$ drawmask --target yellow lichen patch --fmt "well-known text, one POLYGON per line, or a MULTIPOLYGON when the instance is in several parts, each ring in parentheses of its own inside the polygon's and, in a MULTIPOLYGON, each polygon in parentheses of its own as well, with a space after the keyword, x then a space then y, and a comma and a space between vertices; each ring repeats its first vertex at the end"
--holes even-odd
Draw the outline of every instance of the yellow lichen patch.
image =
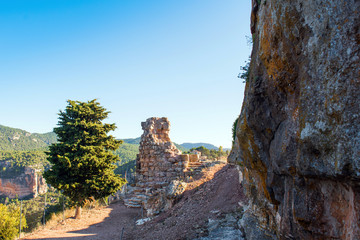
MULTIPOLYGON (((260 40, 260 58, 265 65, 267 74, 272 81, 273 86, 283 88, 279 86, 285 86, 286 89, 289 84, 281 82, 286 79, 281 79, 281 74, 287 72, 292 75, 294 72, 290 65, 285 59, 283 59, 278 55, 277 50, 278 46, 274 46, 271 42, 271 36, 269 24, 265 22, 262 36, 260 40)), ((293 91, 290 87, 288 92, 293 93, 293 91)))
POLYGON ((246 117, 245 116, 242 123, 240 126, 240 130, 238 134, 239 144, 242 154, 243 161, 245 166, 255 171, 257 176, 259 176, 260 180, 257 187, 258 191, 262 192, 267 199, 271 201, 270 195, 266 188, 267 168, 261 160, 259 156, 259 146, 255 142, 254 135, 252 131, 249 127, 247 123, 246 117))
POLYGON ((273 12, 277 12, 275 23, 270 12, 263 24, 260 34, 260 41, 259 56, 266 69, 266 72, 269 77, 269 81, 272 85, 280 90, 289 94, 295 94, 294 79, 296 74, 295 68, 289 59, 291 59, 291 56, 281 55, 281 52, 286 52, 286 49, 293 48, 290 42, 295 42, 296 38, 293 32, 293 30, 296 26, 298 20, 289 9, 285 9, 285 14, 281 15, 280 9, 273 12), (286 39, 285 35, 287 36, 288 40, 286 39))

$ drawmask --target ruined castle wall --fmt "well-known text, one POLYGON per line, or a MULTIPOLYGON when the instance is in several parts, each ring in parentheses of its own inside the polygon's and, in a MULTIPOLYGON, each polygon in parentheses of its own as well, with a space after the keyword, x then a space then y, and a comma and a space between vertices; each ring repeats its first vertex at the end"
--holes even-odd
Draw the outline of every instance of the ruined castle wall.
POLYGON ((151 216, 156 214, 171 207, 173 201, 172 196, 179 196, 179 189, 184 190, 184 185, 176 180, 184 179, 186 170, 189 163, 189 155, 181 153, 171 141, 169 135, 170 127, 170 123, 167 118, 157 118, 153 117, 142 123, 143 132, 140 143, 139 152, 136 161, 136 178, 135 183, 136 187, 131 190, 134 194, 125 200, 125 204, 131 207, 142 207, 147 211, 147 215, 151 216), (175 191, 177 194, 170 194, 175 191), (174 189, 168 189, 172 187, 174 189))
POLYGON ((164 185, 168 184, 171 180, 178 178, 181 176, 188 161, 188 155, 182 155, 181 153, 171 141, 169 137, 170 124, 167 118, 151 118, 141 124, 144 131, 140 141, 139 154, 137 160, 137 167, 136 171, 137 175, 137 186, 147 185, 146 186, 164 185))

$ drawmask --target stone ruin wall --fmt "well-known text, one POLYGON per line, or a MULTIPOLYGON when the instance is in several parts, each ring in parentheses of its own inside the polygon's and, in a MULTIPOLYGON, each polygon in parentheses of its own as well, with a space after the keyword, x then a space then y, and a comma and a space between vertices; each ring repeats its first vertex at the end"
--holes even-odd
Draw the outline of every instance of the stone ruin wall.
POLYGON ((147 121, 142 123, 142 128, 144 132, 141 138, 138 157, 136 161, 137 185, 140 186, 147 186, 156 187, 166 185, 169 181, 173 180, 182 175, 183 172, 189 160, 187 155, 182 155, 181 153, 171 141, 169 137, 170 123, 166 118, 149 118, 147 121))
POLYGON ((193 154, 182 154, 171 141, 169 135, 170 127, 170 123, 167 118, 159 118, 153 117, 146 120, 146 122, 142 122, 142 128, 144 132, 141 137, 139 152, 136 161, 136 172, 135 187, 131 189, 132 193, 125 200, 125 204, 130 207, 143 207, 147 212, 148 217, 158 213, 171 207, 175 198, 185 190, 186 183, 183 180, 192 173, 187 171, 189 165, 199 162, 199 155, 193 154))

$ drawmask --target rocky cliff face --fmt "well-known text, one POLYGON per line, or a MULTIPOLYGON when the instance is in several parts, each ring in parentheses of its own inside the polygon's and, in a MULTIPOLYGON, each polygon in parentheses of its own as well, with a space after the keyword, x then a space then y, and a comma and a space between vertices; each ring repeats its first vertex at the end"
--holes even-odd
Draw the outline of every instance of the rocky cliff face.
MULTIPOLYGON (((244 217, 255 224, 268 238, 291 239, 360 239, 360 73, 359 69, 360 35, 360 0, 317 0, 313 1, 297 0, 252 0, 251 28, 254 42, 250 70, 250 79, 246 86, 245 97, 237 129, 236 141, 229 159, 240 165, 244 184, 251 203, 244 217)), ((258 239, 258 233, 248 230, 247 239, 258 239)))
MULTIPOLYGON (((35 197, 39 194, 44 194, 47 190, 47 185, 44 178, 39 174, 39 172, 34 169, 26 166, 22 172, 13 176, 0 177, 0 196, 4 196, 6 197, 13 198, 17 197, 21 199, 25 197, 35 197)), ((5 162, 0 164, 0 168, 8 168, 10 165, 5 162)))

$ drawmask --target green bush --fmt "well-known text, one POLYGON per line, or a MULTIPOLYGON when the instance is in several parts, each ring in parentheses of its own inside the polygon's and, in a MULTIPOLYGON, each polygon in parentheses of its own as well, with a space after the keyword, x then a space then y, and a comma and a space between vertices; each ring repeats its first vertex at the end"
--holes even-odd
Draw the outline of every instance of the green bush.
MULTIPOLYGON (((20 216, 20 207, 19 207, 14 204, 8 205, 8 206, 1 204, 0 205, 0 220, 1 218, 0 225, 0 240, 11 240, 15 239, 19 232, 20 216)), ((26 227, 26 220, 24 216, 22 216, 21 222, 22 228, 26 227)))

